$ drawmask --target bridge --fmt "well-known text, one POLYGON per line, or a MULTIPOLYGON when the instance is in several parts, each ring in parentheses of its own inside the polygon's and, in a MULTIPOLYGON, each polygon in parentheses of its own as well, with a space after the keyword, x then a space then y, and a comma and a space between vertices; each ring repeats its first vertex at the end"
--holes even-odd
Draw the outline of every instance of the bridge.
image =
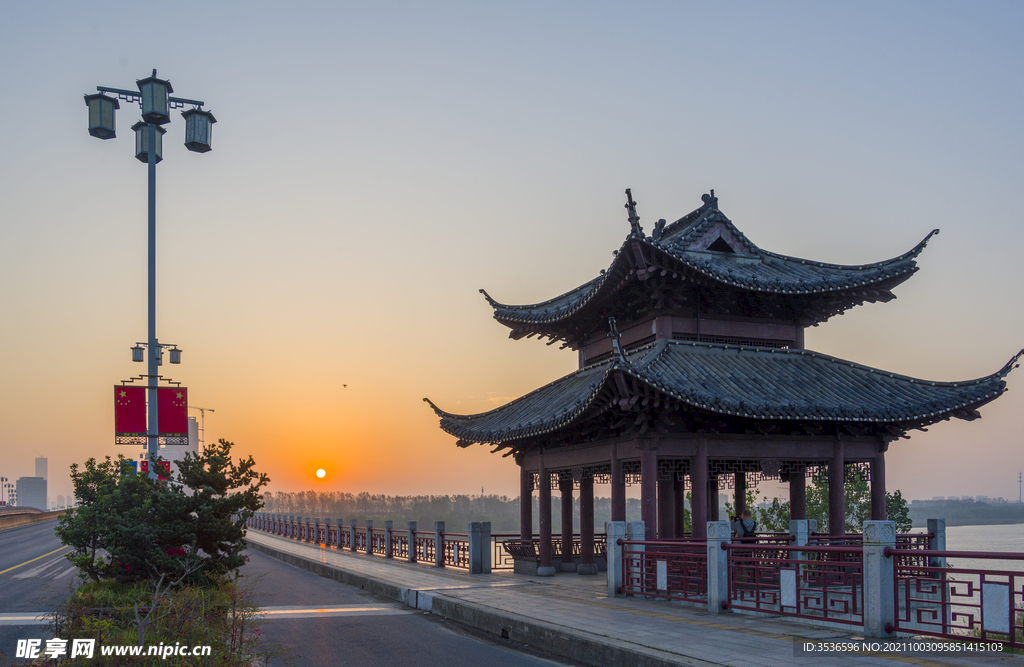
MULTIPOLYGON (((566 572, 550 578, 515 572, 515 561, 533 558, 518 536, 489 535, 486 524, 469 525, 465 533, 446 532, 442 522, 423 532, 416 527, 370 526, 305 517, 259 514, 250 521, 248 575, 264 574, 257 592, 267 623, 266 639, 288 647, 301 664, 337 664, 338 657, 373 665, 408 659, 411 646, 418 664, 549 664, 565 659, 574 664, 716 665, 821 664, 821 656, 805 647, 861 645, 857 654, 829 654, 828 664, 988 665, 1007 657, 997 652, 913 651, 947 644, 955 636, 957 614, 974 614, 981 638, 994 639, 1001 584, 1011 603, 1018 602, 1024 573, 950 569, 941 558, 961 555, 942 550, 942 524, 934 523, 927 534, 892 539, 889 546, 871 536, 845 535, 843 544, 811 533, 763 536, 741 542, 730 541, 719 525, 708 524, 709 540, 645 540, 641 522, 609 523, 602 576, 586 577, 566 572), (891 571, 893 617, 888 630, 898 634, 876 650, 854 638, 871 636, 872 595, 879 572, 872 560, 891 571), (964 573, 976 577, 975 601, 956 597, 955 577, 964 573)), ((0 531, 0 625, 0 650, 11 655, 17 639, 49 636, 41 617, 76 579, 49 519, 0 531)), ((1006 620, 1019 633, 1017 615, 1006 620)), ((1024 554, 1001 554, 1021 562, 1024 554)))

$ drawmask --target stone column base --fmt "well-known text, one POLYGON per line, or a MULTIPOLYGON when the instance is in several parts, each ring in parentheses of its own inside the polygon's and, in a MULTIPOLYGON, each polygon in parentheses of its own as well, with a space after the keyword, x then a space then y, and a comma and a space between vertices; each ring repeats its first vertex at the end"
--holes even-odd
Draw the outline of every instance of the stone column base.
POLYGON ((536 574, 539 576, 545 577, 554 576, 556 572, 554 566, 538 566, 536 574))
POLYGON ((578 565, 576 570, 577 574, 582 575, 594 575, 598 573, 598 566, 592 563, 588 564, 586 563, 582 563, 578 565))
POLYGON ((564 572, 575 572, 577 569, 577 563, 569 561, 571 562, 564 562, 559 565, 559 571, 564 572))

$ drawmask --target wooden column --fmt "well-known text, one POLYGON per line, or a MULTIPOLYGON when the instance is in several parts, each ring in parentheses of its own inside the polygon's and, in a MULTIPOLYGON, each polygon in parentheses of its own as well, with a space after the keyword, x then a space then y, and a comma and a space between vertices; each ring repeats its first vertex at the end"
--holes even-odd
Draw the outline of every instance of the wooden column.
POLYGON ((573 480, 571 475, 566 472, 560 478, 559 486, 561 493, 561 542, 562 550, 561 554, 562 560, 560 571, 575 571, 574 553, 573 508, 573 480))
POLYGON ((650 443, 645 443, 641 453, 641 518, 645 524, 645 540, 656 540, 658 527, 657 504, 657 454, 655 449, 651 448, 650 443))
POLYGON ((690 468, 691 490, 691 510, 692 534, 695 539, 707 539, 707 529, 706 522, 708 514, 707 492, 708 485, 707 442, 704 438, 697 441, 696 453, 691 462, 690 468))
POLYGON ((734 494, 734 509, 736 517, 741 517, 746 507, 746 474, 741 472, 735 473, 734 478, 735 491, 734 494))
POLYGON ((882 521, 887 519, 885 475, 884 449, 880 449, 877 456, 871 463, 870 474, 871 500, 871 520, 882 521))
POLYGON ((657 492, 659 539, 667 539, 675 537, 675 508, 674 487, 671 479, 662 480, 660 478, 657 483, 657 492))
POLYGON ((829 465, 829 534, 833 536, 840 536, 845 535, 845 460, 844 443, 838 437, 834 443, 832 460, 829 465))
POLYGON ((552 543, 551 520, 551 499, 550 476, 542 459, 540 466, 538 488, 539 505, 538 509, 539 535, 539 567, 552 568, 552 543))
POLYGON ((719 488, 717 475, 709 475, 708 480, 707 508, 708 506, 707 517, 707 521, 718 521, 720 512, 719 505, 718 490, 719 488))
POLYGON ((686 537, 685 518, 685 483, 681 474, 677 473, 673 476, 672 486, 675 503, 674 513, 675 521, 675 528, 674 535, 679 538, 686 537))
POLYGON ((532 493, 531 489, 532 475, 521 463, 520 474, 520 539, 525 542, 531 540, 533 532, 532 521, 532 493))
POLYGON ((610 492, 611 500, 611 521, 626 521, 625 487, 625 482, 622 470, 622 464, 617 455, 617 445, 613 443, 611 447, 611 488, 610 492))
POLYGON ((790 507, 790 520, 806 520, 807 516, 806 509, 806 473, 805 469, 802 468, 791 471, 789 475, 790 507))
POLYGON ((586 475, 580 481, 580 520, 581 550, 580 563, 577 573, 583 575, 596 574, 598 570, 595 563, 594 552, 594 478, 586 475))

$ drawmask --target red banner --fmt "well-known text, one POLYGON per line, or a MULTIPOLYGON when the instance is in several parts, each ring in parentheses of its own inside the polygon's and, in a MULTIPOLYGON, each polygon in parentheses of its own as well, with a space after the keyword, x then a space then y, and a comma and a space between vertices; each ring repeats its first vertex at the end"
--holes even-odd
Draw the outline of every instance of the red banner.
POLYGON ((145 436, 147 431, 146 398, 145 387, 115 386, 114 390, 115 406, 115 436, 145 436))
POLYGON ((161 387, 157 389, 159 436, 167 436, 188 437, 187 389, 183 387, 161 387))

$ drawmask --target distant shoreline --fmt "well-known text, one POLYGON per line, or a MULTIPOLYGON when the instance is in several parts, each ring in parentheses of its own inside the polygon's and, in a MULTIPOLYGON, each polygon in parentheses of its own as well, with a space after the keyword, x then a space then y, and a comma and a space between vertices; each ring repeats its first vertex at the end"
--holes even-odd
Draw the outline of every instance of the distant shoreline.
POLYGON ((928 518, 945 519, 947 526, 989 525, 1014 525, 1024 523, 1024 505, 1017 504, 1009 505, 989 505, 984 503, 954 502, 943 505, 935 505, 916 507, 911 504, 909 513, 914 527, 925 527, 928 518))

